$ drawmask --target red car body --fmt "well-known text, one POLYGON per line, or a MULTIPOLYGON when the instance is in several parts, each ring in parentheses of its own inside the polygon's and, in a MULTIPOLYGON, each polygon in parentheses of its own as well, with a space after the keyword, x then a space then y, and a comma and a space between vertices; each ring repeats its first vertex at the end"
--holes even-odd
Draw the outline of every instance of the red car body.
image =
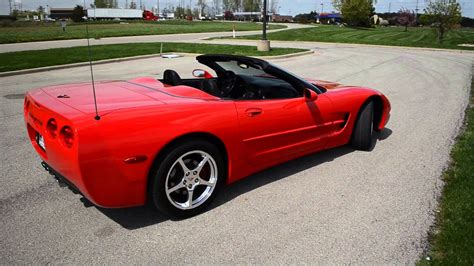
POLYGON ((201 136, 213 141, 224 151, 228 170, 226 183, 230 183, 269 167, 311 153, 347 144, 350 140, 354 125, 361 106, 370 99, 375 102, 375 130, 382 130, 389 119, 390 103, 384 95, 372 89, 342 86, 335 83, 312 80, 308 81, 328 90, 310 99, 303 97, 285 99, 257 100, 234 100, 222 99, 188 86, 168 86, 153 78, 144 77, 126 81, 96 82, 97 102, 101 118, 94 120, 94 104, 90 83, 61 85, 33 90, 27 93, 24 106, 24 118, 32 145, 43 161, 57 173, 64 177, 88 199, 98 206, 114 208, 141 205, 146 202, 149 173, 155 159, 171 143, 190 136, 201 136), (39 146, 38 135, 43 136, 45 149, 39 146))

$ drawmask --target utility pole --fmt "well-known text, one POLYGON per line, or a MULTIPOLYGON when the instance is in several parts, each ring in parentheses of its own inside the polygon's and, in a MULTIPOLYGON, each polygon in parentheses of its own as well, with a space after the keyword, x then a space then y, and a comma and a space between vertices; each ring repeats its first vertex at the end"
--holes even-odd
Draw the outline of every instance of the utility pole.
POLYGON ((388 13, 390 13, 391 9, 391 1, 389 2, 388 13))
POLYGON ((322 1, 321 6, 321 15, 323 12, 324 3, 322 1))
POLYGON ((9 7, 10 13, 9 13, 11 16, 12 12, 12 0, 9 0, 9 7))

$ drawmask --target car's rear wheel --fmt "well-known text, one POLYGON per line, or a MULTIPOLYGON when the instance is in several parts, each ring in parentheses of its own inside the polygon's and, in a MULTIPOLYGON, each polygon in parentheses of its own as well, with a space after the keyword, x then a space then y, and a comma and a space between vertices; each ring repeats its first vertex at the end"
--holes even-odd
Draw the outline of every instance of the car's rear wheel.
POLYGON ((198 140, 193 140, 182 143, 171 148, 167 154, 160 160, 152 177, 151 188, 153 203, 159 210, 172 216, 184 218, 192 216, 202 212, 216 196, 225 178, 225 166, 224 161, 217 147, 208 141, 198 140))
POLYGON ((351 143, 354 148, 360 150, 366 150, 366 151, 371 149, 373 145, 373 140, 372 135, 373 137, 374 111, 374 106, 373 101, 370 101, 365 104, 362 107, 353 130, 351 143))

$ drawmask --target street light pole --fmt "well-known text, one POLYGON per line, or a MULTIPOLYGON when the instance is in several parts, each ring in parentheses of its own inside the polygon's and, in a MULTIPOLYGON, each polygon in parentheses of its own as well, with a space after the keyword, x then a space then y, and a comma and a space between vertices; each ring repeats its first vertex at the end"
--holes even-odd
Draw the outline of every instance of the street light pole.
POLYGON ((258 41, 257 46, 257 50, 260 51, 266 52, 270 51, 270 42, 271 41, 267 40, 266 28, 267 30, 267 1, 269 0, 263 0, 263 26, 262 39, 258 41))
POLYGON ((416 1, 416 5, 415 12, 416 12, 415 15, 415 23, 417 26, 418 20, 418 9, 419 11, 418 6, 418 0, 416 1))
POLYGON ((87 11, 86 4, 86 0, 83 0, 83 13, 85 11, 86 12, 85 15, 84 14, 82 15, 88 17, 87 16, 87 11))
POLYGON ((266 34, 267 22, 267 0, 264 0, 263 3, 263 29, 262 40, 267 40, 266 34))

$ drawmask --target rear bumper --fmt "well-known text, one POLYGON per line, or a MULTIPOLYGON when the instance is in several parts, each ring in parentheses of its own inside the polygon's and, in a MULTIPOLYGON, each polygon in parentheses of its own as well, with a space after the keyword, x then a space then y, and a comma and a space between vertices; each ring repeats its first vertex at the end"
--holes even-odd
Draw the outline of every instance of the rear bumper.
POLYGON ((25 101, 24 116, 28 136, 31 144, 41 159, 43 167, 59 181, 68 185, 72 190, 81 194, 95 205, 107 208, 117 208, 135 206, 144 204, 146 199, 146 177, 144 164, 125 164, 121 158, 112 153, 109 145, 101 138, 101 134, 94 125, 89 125, 86 130, 81 127, 79 113, 71 114, 67 117, 61 115, 49 107, 58 105, 52 98, 37 91, 35 99, 28 94, 25 101), (59 137, 51 135, 46 129, 47 121, 53 118, 57 120, 58 129, 66 125, 75 129, 75 141, 71 147, 66 147, 59 137), (37 140, 38 134, 42 136, 44 145, 40 146, 37 140))
POLYGON ((90 184, 86 182, 80 182, 78 183, 87 185, 83 187, 82 186, 76 185, 77 181, 70 177, 62 174, 46 162, 42 160, 41 164, 46 171, 55 178, 61 187, 67 187, 75 194, 80 194, 94 205, 105 208, 120 208, 137 206, 145 203, 139 196, 138 198, 127 194, 126 187, 131 187, 124 183, 123 180, 117 179, 116 186, 108 183, 108 190, 100 186, 98 190, 93 182, 90 184))
POLYGON ((60 185, 61 186, 65 185, 66 186, 74 193, 76 194, 80 194, 85 197, 83 193, 69 180, 47 164, 47 163, 43 161, 41 164, 46 171, 56 179, 60 185))

